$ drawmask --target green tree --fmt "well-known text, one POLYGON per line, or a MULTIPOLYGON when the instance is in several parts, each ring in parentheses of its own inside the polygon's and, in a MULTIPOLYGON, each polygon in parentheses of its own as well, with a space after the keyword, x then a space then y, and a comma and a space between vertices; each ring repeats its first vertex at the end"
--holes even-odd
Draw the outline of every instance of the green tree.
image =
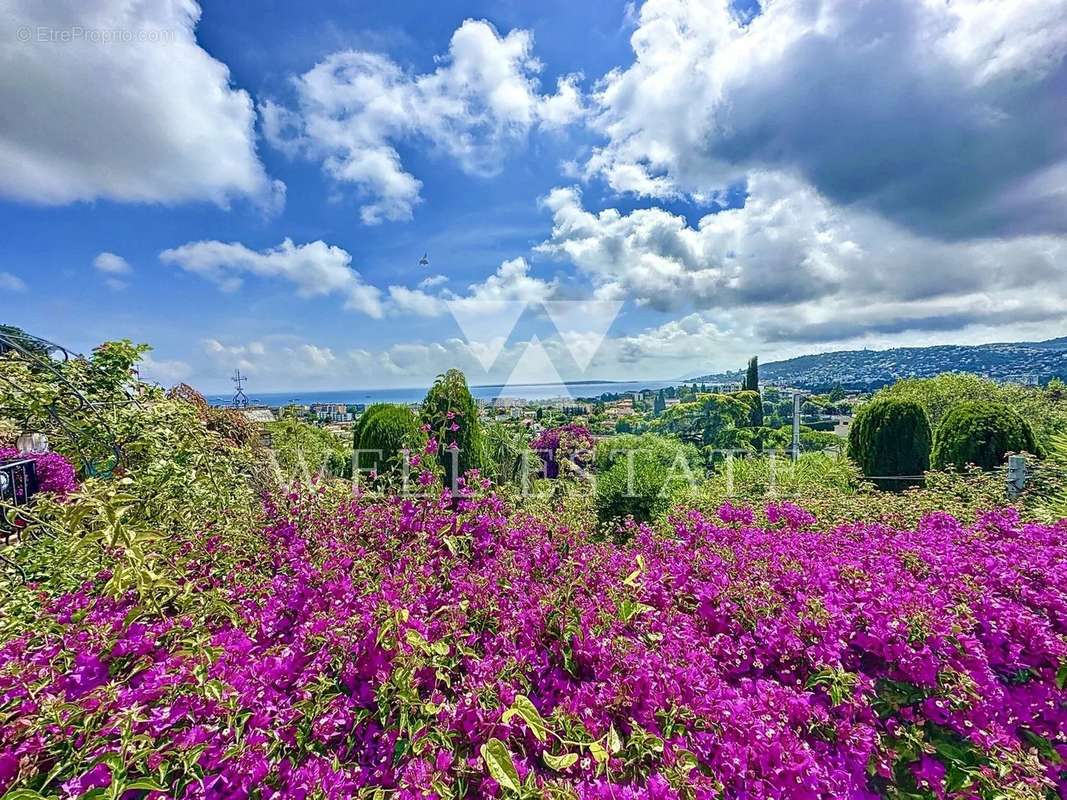
POLYGON ((621 435, 602 440, 597 445, 595 461, 597 476, 595 506, 598 518, 603 523, 612 524, 630 515, 639 522, 650 522, 670 511, 704 475, 704 458, 696 447, 672 438, 647 433, 640 435, 621 435))
POLYGON ((420 453, 425 441, 417 416, 409 407, 404 405, 379 403, 371 405, 363 412, 353 429, 353 446, 356 451, 367 451, 359 453, 359 470, 376 469, 379 474, 391 473, 395 476, 403 467, 405 450, 420 453))
MULTIPOLYGON (((848 454, 859 466, 864 475, 877 477, 888 476, 920 476, 930 468, 931 430, 926 413, 920 404, 912 401, 884 398, 873 400, 861 407, 851 426, 848 444, 848 454)), ((876 484, 885 489, 899 490, 920 483, 922 479, 875 480, 876 484)))
POLYGON ((921 404, 928 413, 932 427, 936 429, 942 419, 954 405, 978 399, 1010 405, 1032 426, 1039 446, 1043 448, 1049 445, 1053 436, 1059 433, 1067 433, 1067 394, 1063 393, 1063 383, 1050 381, 1046 387, 1040 387, 998 382, 969 373, 945 373, 931 378, 902 380, 880 391, 876 396, 912 400, 921 404))
POLYGON ((348 450, 342 438, 328 431, 289 416, 264 425, 271 436, 271 446, 283 475, 290 480, 306 481, 320 475, 335 477, 347 477, 352 473, 348 450))
POLYGON ((657 394, 653 406, 653 413, 657 416, 663 413, 667 409, 665 391, 661 388, 657 394))
POLYGON ((498 485, 509 484, 524 485, 530 478, 530 473, 536 472, 540 467, 540 458, 530 448, 526 432, 499 422, 491 422, 482 428, 482 446, 483 450, 481 461, 486 474, 498 485))
POLYGON ((762 397, 759 382, 759 375, 758 356, 753 356, 747 364, 746 375, 741 388, 742 392, 753 392, 759 401, 753 405, 753 411, 751 421, 752 426, 759 427, 764 425, 764 420, 762 404, 762 397))
POLYGON ((706 394, 695 400, 678 404, 669 409, 655 421, 654 430, 671 435, 700 447, 728 447, 735 436, 729 431, 734 428, 748 426, 751 420, 751 405, 735 395, 719 394, 706 394))
POLYGON ((746 390, 735 392, 732 396, 743 403, 748 407, 748 421, 741 423, 751 427, 760 427, 764 426, 763 406, 761 397, 758 391, 746 390))
POLYGON ((950 467, 962 468, 971 463, 988 471, 1002 465, 1008 452, 1026 452, 1036 454, 1038 449, 1032 427, 1018 413, 1005 404, 983 401, 972 401, 955 405, 942 419, 934 435, 932 460, 935 468, 942 469, 950 467))
POLYGON ((456 369, 450 369, 437 377, 422 403, 422 422, 429 426, 429 432, 436 440, 440 448, 440 462, 444 472, 445 486, 452 488, 457 486, 456 481, 469 470, 483 467, 481 460, 483 447, 477 406, 469 390, 464 374, 456 369))

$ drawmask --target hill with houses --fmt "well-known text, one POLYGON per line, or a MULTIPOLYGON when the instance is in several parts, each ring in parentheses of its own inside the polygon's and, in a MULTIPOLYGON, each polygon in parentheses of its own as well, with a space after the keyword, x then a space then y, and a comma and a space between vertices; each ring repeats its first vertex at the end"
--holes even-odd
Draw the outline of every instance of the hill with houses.
MULTIPOLYGON (((970 372, 1003 381, 1044 384, 1053 378, 1067 379, 1067 336, 1039 342, 997 343, 970 346, 954 345, 826 352, 760 364, 760 376, 763 383, 817 390, 825 390, 837 385, 847 389, 874 389, 905 377, 927 377, 950 371, 970 372)), ((703 375, 691 380, 710 383, 740 382, 743 371, 703 375)))

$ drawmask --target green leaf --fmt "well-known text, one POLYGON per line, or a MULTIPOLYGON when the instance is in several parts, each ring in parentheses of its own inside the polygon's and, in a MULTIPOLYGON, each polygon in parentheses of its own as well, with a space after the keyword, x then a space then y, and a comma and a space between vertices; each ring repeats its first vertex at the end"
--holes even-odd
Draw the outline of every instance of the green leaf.
POLYGON ((1055 680, 1058 689, 1063 690, 1067 685, 1067 662, 1064 662, 1057 671, 1055 680))
POLYGON ((687 750, 678 750, 676 753, 676 765, 685 772, 689 772, 698 767, 698 761, 695 755, 691 752, 687 750))
POLYGON ((621 751, 623 747, 623 743, 621 738, 614 726, 610 726, 606 741, 608 751, 612 754, 615 754, 621 751))
POLYGON ((546 751, 542 755, 543 759, 548 767, 556 771, 563 771, 574 765, 578 760, 578 755, 573 753, 569 753, 558 756, 546 751))
POLYGON ((536 738, 540 741, 546 740, 549 727, 532 702, 527 696, 521 694, 516 696, 512 705, 502 716, 502 721, 506 723, 516 716, 522 717, 536 738))
POLYGON ((50 800, 45 796, 38 793, 38 792, 26 789, 18 789, 7 792, 2 796, 2 800, 50 800))
POLYGON ((1062 763, 1062 759, 1054 747, 1052 742, 1046 738, 1027 728, 1021 730, 1024 739, 1036 749, 1043 759, 1049 761, 1054 764, 1058 764, 1062 763))
POLYGON ((480 752, 491 777, 503 788, 518 793, 521 786, 517 770, 514 764, 510 753, 504 743, 498 739, 492 738, 480 748, 480 752))
POLYGON ((416 650, 426 654, 431 653, 430 645, 417 630, 410 628, 405 631, 404 636, 406 643, 416 650))
POLYGON ((161 785, 157 782, 147 778, 145 779, 138 779, 122 785, 122 791, 140 790, 158 792, 167 792, 166 788, 161 785))
POLYGON ((608 751, 598 742, 593 742, 588 745, 591 755, 597 763, 602 764, 608 760, 608 751))

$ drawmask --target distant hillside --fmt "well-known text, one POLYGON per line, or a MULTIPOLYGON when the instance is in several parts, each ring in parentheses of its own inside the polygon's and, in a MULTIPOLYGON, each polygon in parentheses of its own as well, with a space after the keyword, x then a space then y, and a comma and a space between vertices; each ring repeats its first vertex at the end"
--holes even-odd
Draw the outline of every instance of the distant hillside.
MULTIPOLYGON (((838 351, 804 356, 759 365, 761 382, 824 391, 835 385, 855 389, 877 388, 904 377, 927 377, 950 371, 965 371, 1004 381, 1044 383, 1054 377, 1067 378, 1067 336, 1042 342, 998 343, 973 346, 952 345, 874 350, 838 351)), ((699 382, 714 383, 740 382, 743 371, 705 375, 693 379, 699 382)))

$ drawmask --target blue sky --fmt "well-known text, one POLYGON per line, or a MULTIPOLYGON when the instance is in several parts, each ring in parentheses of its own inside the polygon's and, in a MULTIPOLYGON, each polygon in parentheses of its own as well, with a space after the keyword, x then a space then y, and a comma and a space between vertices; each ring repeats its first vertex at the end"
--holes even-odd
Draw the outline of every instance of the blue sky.
POLYGON ((4 320, 79 350, 119 336, 154 345, 145 373, 165 383, 184 379, 208 391, 224 389, 235 365, 247 372, 257 391, 419 385, 449 365, 467 369, 472 382, 504 381, 522 364, 534 335, 563 378, 665 378, 738 366, 753 352, 766 359, 831 348, 1062 336, 1067 288, 1067 144, 1063 139, 1067 10, 1063 2, 1019 2, 997 13, 977 2, 778 3, 676 2, 317 3, 195 4, 191 0, 57 4, 0 0, 6 30, 0 31, 0 231, 0 286, 9 300, 4 320), (452 310, 521 302, 527 309, 488 368, 452 310), (595 318, 571 340, 543 312, 560 301, 612 308, 607 335, 595 318), (573 355, 577 339, 597 350, 588 366, 573 355))

